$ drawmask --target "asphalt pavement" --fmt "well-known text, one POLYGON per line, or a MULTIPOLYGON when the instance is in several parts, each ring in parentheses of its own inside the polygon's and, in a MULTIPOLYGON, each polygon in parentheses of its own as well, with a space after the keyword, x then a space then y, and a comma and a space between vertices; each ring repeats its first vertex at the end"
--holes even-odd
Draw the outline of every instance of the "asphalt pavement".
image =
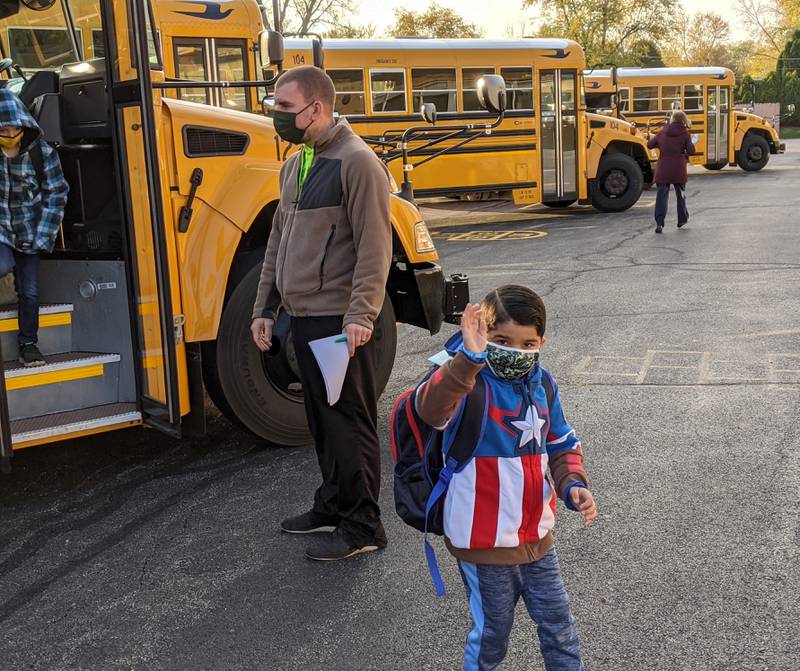
MULTIPOLYGON (((687 190, 691 221, 682 231, 674 228, 674 199, 663 236, 652 232, 653 190, 625 214, 600 214, 578 206, 562 212, 533 208, 528 218, 477 224, 474 218, 440 217, 433 230, 446 270, 468 272, 474 299, 503 282, 525 283, 541 293, 548 308, 547 340, 541 359, 558 380, 565 410, 582 439, 601 519, 587 531, 560 503, 555 541, 590 671, 788 671, 800 669, 800 427, 800 226, 800 141, 789 141, 787 155, 774 157, 762 172, 747 174, 737 169, 692 173, 687 190)), ((0 662, 4 669, 239 669, 340 671, 458 669, 469 620, 460 577, 442 546, 439 555, 449 594, 440 600, 433 595, 418 534, 393 515, 388 425, 392 399, 417 380, 452 328, 435 337, 401 325, 396 368, 380 406, 384 485, 381 499, 390 545, 384 553, 322 565, 303 560, 304 538, 279 534, 277 521, 307 508, 318 479, 314 450, 269 448, 217 416, 204 438, 177 442, 145 428, 20 451, 13 475, 0 479, 0 662)), ((543 669, 533 626, 521 606, 504 670, 543 669)))

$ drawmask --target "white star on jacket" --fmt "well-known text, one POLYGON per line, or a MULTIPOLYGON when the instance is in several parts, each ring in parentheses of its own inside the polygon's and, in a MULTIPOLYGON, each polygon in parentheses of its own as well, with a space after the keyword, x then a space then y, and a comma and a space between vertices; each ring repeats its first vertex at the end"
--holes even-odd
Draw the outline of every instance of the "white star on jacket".
POLYGON ((536 440, 537 446, 540 442, 541 430, 545 423, 545 420, 539 417, 535 407, 529 406, 527 409, 525 419, 523 420, 512 421, 511 425, 518 430, 522 432, 520 447, 524 447, 532 440, 536 440))

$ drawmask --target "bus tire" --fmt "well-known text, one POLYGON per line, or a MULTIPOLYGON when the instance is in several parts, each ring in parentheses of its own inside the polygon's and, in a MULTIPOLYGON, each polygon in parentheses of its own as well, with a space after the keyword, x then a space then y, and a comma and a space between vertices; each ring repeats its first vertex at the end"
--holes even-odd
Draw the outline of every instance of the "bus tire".
POLYGON ((601 159, 596 179, 591 182, 591 203, 597 210, 605 212, 618 212, 626 210, 633 206, 639 198, 643 189, 644 178, 641 167, 635 159, 625 154, 619 153, 607 154, 601 159))
POLYGON ((718 163, 716 164, 704 164, 703 166, 706 170, 713 171, 718 171, 723 169, 729 164, 725 163, 718 163))
POLYGON ((737 156, 737 162, 740 168, 749 172, 758 171, 765 167, 769 159, 770 149, 766 140, 761 136, 754 133, 748 133, 745 137, 739 150, 737 156))
MULTIPOLYGON (((288 384, 279 383, 270 373, 276 364, 254 346, 250 330, 252 309, 260 276, 260 267, 256 266, 250 270, 232 293, 223 311, 216 346, 215 367, 220 389, 224 398, 223 407, 218 408, 225 414, 233 414, 235 421, 262 439, 272 444, 293 447, 311 444, 311 440, 303 400, 302 388, 296 380, 288 384)), ((391 302, 388 297, 375 324, 373 336, 378 347, 377 389, 381 394, 388 382, 393 367, 397 339, 395 317, 391 302)), ((283 369, 287 371, 287 361, 283 359, 283 369)), ((288 368, 297 369, 289 363, 288 368)))
POLYGON ((549 201, 543 201, 542 205, 552 208, 561 209, 566 208, 570 206, 576 202, 576 199, 570 199, 572 200, 549 201))

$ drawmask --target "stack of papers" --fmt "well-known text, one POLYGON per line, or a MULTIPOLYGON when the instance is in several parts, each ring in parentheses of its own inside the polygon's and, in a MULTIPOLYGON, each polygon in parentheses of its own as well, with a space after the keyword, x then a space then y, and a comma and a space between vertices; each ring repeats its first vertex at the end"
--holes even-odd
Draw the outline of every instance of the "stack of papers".
POLYGON ((339 334, 333 336, 311 341, 309 345, 321 371, 326 387, 327 397, 329 405, 334 405, 340 397, 350 358, 346 335, 339 334))

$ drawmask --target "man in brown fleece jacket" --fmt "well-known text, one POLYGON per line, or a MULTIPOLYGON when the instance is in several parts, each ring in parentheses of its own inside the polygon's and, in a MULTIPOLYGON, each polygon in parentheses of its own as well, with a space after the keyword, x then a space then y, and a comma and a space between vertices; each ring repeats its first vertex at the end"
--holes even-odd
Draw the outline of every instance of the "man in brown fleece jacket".
POLYGON ((308 559, 335 560, 385 548, 387 543, 377 502, 380 484, 380 451, 377 430, 376 348, 372 339, 373 323, 382 309, 392 250, 388 171, 371 149, 352 131, 346 120, 334 120, 335 89, 332 80, 320 69, 308 66, 289 70, 277 81, 273 117, 276 131, 284 140, 304 146, 287 160, 281 171, 281 199, 274 217, 261 274, 251 328, 256 345, 263 351, 269 350, 276 311, 280 303, 291 317, 291 329, 302 380, 307 415, 323 477, 310 511, 283 521, 280 528, 290 534, 326 533, 305 551, 308 559), (351 358, 339 402, 329 407, 325 384, 308 343, 340 332, 347 335, 351 358))

